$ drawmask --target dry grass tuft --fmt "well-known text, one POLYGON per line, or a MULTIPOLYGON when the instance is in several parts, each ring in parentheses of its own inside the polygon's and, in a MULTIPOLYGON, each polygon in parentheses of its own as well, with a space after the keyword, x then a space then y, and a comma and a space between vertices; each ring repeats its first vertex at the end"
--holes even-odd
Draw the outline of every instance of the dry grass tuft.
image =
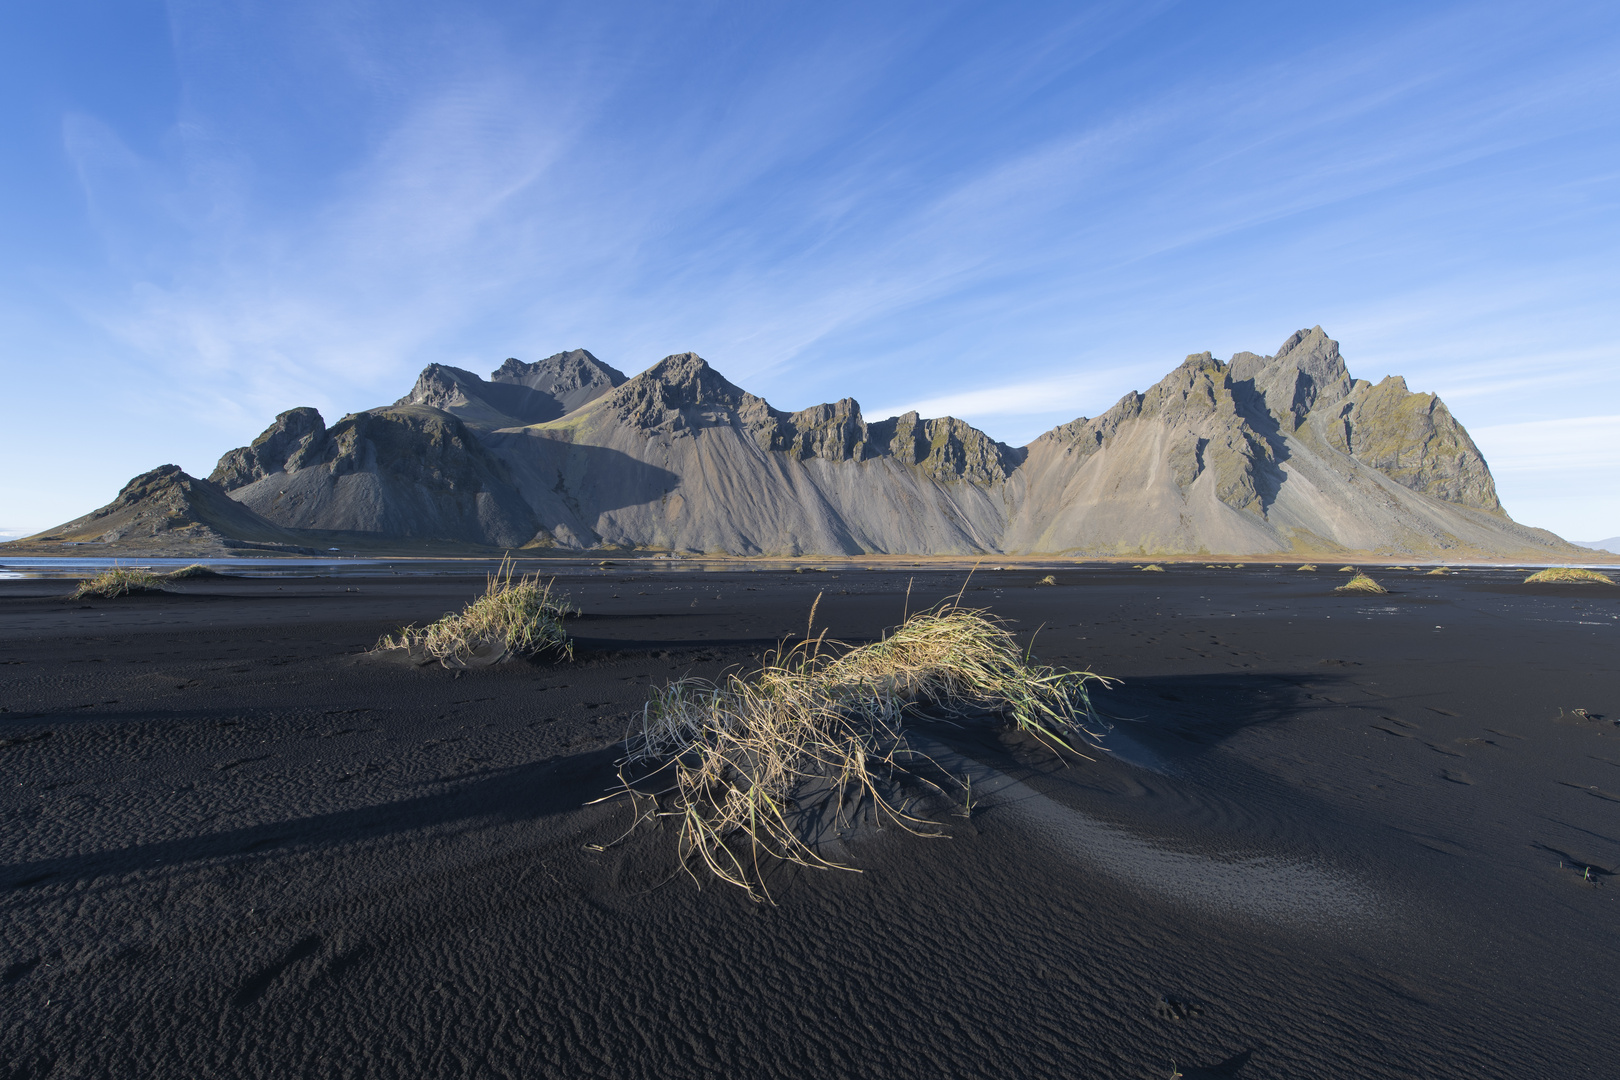
POLYGON ((1436 567, 1427 572, 1427 576, 1446 576, 1450 573, 1445 567, 1436 567))
POLYGON ((1334 592, 1341 593, 1384 594, 1387 590, 1370 577, 1362 573, 1358 573, 1344 585, 1336 588, 1334 592))
POLYGON ((418 652, 448 667, 466 666, 470 661, 493 663, 512 658, 554 651, 572 659, 572 645, 561 620, 577 611, 562 597, 551 594, 552 582, 542 583, 538 572, 513 581, 514 566, 509 556, 489 578, 486 591, 460 612, 448 614, 425 627, 406 626, 396 635, 385 635, 375 647, 379 650, 405 650, 418 652))
POLYGON ((1299 571, 1316 571, 1318 567, 1314 564, 1302 564, 1295 568, 1299 571))
POLYGON ((71 599, 98 598, 110 598, 137 593, 161 590, 162 578, 144 569, 115 566, 90 579, 81 581, 71 595, 71 599))
POLYGON ((1157 564, 1149 564, 1139 568, 1145 571, 1164 572, 1164 567, 1157 564))
POLYGON ((192 564, 190 565, 162 575, 165 579, 176 580, 223 576, 203 564, 192 564))
POLYGON ((1356 571, 1355 567, 1347 565, 1339 568, 1338 572, 1350 572, 1355 573, 1356 571))
POLYGON ((1570 583, 1602 583, 1612 585, 1616 583, 1609 576, 1593 570, 1573 567, 1550 567, 1531 574, 1525 579, 1525 583, 1559 582, 1570 583))
POLYGON ((1049 574, 1040 579, 1039 584, 1046 585, 1057 585, 1058 583, 1054 575, 1049 574))
POLYGON ((653 777, 668 777, 668 787, 656 793, 658 816, 679 819, 681 857, 690 873, 694 857, 723 881, 745 888, 757 899, 768 899, 759 872, 761 854, 805 866, 847 869, 820 856, 797 813, 808 794, 834 811, 839 824, 868 804, 879 821, 887 819, 915 832, 928 824, 892 804, 882 789, 906 771, 903 763, 921 756, 907 749, 901 724, 920 711, 957 718, 986 713, 998 714, 1052 746, 1074 748, 1095 738, 1086 723, 1095 720, 1087 685, 1108 680, 1087 672, 1066 672, 1033 664, 1006 628, 983 612, 948 604, 912 616, 878 642, 853 648, 818 637, 769 655, 760 670, 713 683, 687 678, 653 691, 638 728, 628 735, 621 773, 625 791, 638 796, 653 777), (636 770, 639 780, 625 779, 624 768, 636 770))

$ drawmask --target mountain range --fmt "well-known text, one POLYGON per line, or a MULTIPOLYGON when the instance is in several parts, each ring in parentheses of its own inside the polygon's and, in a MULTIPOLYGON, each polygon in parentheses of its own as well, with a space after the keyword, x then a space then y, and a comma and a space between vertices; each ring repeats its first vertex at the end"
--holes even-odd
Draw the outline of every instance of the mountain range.
POLYGON ((853 398, 787 413, 733 384, 694 353, 672 354, 632 379, 581 349, 527 364, 510 358, 487 379, 460 368, 431 364, 398 402, 348 415, 330 427, 313 407, 285 411, 251 444, 227 452, 206 480, 167 465, 137 477, 107 506, 19 544, 102 542, 140 550, 341 550, 630 549, 745 555, 1029 553, 1074 556, 1186 554, 1571 557, 1580 551, 1547 531, 1519 525, 1503 511, 1484 457, 1437 395, 1411 392, 1399 376, 1372 383, 1351 377, 1335 341, 1317 327, 1290 335, 1272 355, 1191 355, 1151 388, 1128 394, 1104 414, 1059 425, 1023 447, 1007 446, 960 420, 907 415, 867 421, 853 398))

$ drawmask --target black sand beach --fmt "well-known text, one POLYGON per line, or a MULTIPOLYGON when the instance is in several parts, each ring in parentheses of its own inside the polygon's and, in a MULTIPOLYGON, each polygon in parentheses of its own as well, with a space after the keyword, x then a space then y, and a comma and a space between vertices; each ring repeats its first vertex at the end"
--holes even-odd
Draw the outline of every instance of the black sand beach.
POLYGON ((611 789, 620 738, 654 682, 749 664, 804 622, 818 592, 817 631, 861 642, 899 621, 911 577, 913 611, 959 589, 958 570, 683 570, 638 563, 559 582, 579 606, 576 659, 455 672, 367 655, 380 633, 457 608, 483 588, 483 575, 190 580, 170 594, 70 603, 65 581, 0 581, 0 1016, 0 1076, 735 1077, 1143 1077, 1611 1077, 1619 1074, 1620 918, 1620 588, 1521 584, 1522 573, 1376 571, 1389 596, 1334 596, 1347 574, 1271 569, 1079 567, 978 571, 963 599, 1013 621, 1044 661, 1123 678, 1097 704, 1117 719, 1109 757, 1069 762, 997 729, 921 724, 919 737, 984 780, 972 817, 944 816, 950 839, 921 839, 892 827, 860 838, 843 853, 862 873, 781 868, 767 876, 774 905, 677 867, 673 834, 648 825, 615 844, 632 819, 625 801, 585 805, 611 789))

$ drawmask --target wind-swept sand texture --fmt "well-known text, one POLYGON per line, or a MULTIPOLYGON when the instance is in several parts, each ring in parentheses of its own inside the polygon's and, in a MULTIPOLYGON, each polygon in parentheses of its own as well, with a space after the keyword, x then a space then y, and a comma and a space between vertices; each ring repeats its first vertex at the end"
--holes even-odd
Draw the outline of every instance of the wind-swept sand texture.
POLYGON ((631 823, 628 803, 585 804, 614 787, 615 742, 655 681, 751 661, 804 621, 819 591, 817 630, 860 641, 914 609, 959 589, 961 573, 846 569, 829 573, 580 571, 560 582, 587 613, 572 624, 579 660, 453 672, 364 654, 381 632, 458 608, 484 588, 483 575, 199 580, 173 594, 69 604, 69 582, 0 581, 0 814, 0 1058, 6 1076, 993 1077, 1276 1077, 1608 1078, 1620 1047, 1610 1013, 1620 989, 1615 876, 1620 850, 1620 688, 1610 657, 1620 600, 1573 585, 1526 585, 1509 572, 1382 572, 1389 596, 1334 596, 1338 575, 1170 566, 1166 573, 1064 566, 976 574, 964 596, 1014 620, 1045 661, 1124 677, 1098 704, 1120 718, 1099 761, 1067 763, 990 725, 916 724, 921 746, 975 778, 972 816, 939 815, 951 839, 860 832, 837 852, 864 873, 784 869, 768 875, 776 907, 678 870, 671 829, 631 823))

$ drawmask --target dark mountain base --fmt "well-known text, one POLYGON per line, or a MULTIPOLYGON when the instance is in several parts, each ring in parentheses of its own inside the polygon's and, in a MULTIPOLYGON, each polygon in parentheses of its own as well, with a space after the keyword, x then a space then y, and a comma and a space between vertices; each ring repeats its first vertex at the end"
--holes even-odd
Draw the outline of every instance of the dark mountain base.
MULTIPOLYGON (((1334 597, 1338 575, 1180 568, 1154 576, 1122 569, 977 574, 966 595, 1035 631, 1041 658, 1126 678, 1101 704, 1120 718, 1115 757, 1070 766, 993 730, 925 725, 929 740, 1001 777, 1002 788, 937 841, 884 829, 845 853, 864 873, 771 871, 775 907, 678 871, 672 835, 648 826, 615 844, 631 819, 624 803, 584 806, 611 786, 615 743, 652 681, 749 662, 803 622, 820 590, 819 622, 849 641, 872 636, 900 617, 910 573, 609 572, 566 583, 587 614, 575 623, 578 661, 452 673, 364 655, 381 632, 455 608, 483 588, 483 576, 197 581, 178 593, 74 605, 62 581, 0 584, 0 808, 8 825, 0 837, 0 1076, 1169 1077, 1173 1063, 1188 1077, 1604 1077, 1616 1073, 1620 835, 1620 683, 1611 663, 1620 590, 1518 586, 1499 573, 1380 575, 1390 596, 1334 597)), ((921 571, 912 609, 956 590, 960 575, 921 571)))

